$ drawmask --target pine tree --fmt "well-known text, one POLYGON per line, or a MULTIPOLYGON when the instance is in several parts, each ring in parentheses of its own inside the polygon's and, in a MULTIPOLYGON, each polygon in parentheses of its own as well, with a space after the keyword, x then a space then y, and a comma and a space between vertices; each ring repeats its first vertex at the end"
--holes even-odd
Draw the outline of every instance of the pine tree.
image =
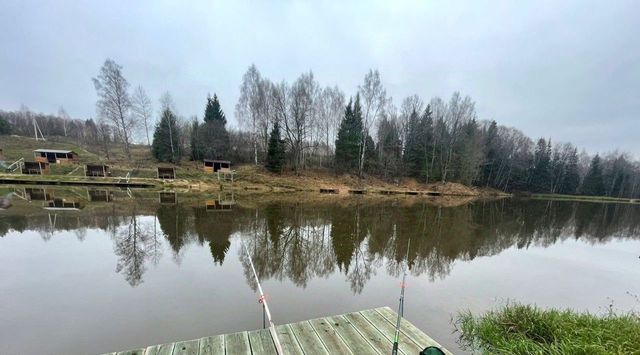
POLYGON ((335 145, 336 145, 335 162, 336 160, 336 168, 343 171, 350 171, 357 170, 359 161, 362 138, 362 117, 358 95, 354 104, 351 100, 345 109, 345 114, 339 128, 335 145))
POLYGON ((180 140, 180 133, 176 118, 172 111, 168 108, 164 110, 160 120, 155 129, 152 145, 152 153, 157 160, 175 162, 179 160, 180 154, 179 144, 180 140))
POLYGON ((281 138, 279 123, 276 121, 270 134, 266 163, 266 167, 269 171, 278 173, 282 172, 284 166, 285 160, 285 149, 284 142, 281 138))
POLYGON ((537 143, 536 149, 534 155, 534 164, 532 169, 530 182, 529 185, 529 190, 532 192, 549 192, 551 179, 551 147, 550 142, 547 143, 544 138, 540 138, 537 143))
POLYGON ((493 186, 493 179, 496 173, 499 148, 498 133, 497 125, 496 121, 491 121, 489 126, 483 137, 483 150, 485 153, 485 160, 482 169, 482 185, 487 186, 493 186))
POLYGON ((193 142, 192 149, 196 151, 201 159, 222 159, 226 158, 229 152, 229 135, 226 129, 226 117, 221 107, 216 94, 212 97, 208 96, 205 110, 204 123, 198 126, 197 139, 193 142))
POLYGON ((559 192, 563 194, 576 194, 580 183, 579 165, 579 160, 576 147, 570 153, 567 159, 567 163, 565 169, 565 175, 561 186, 559 192))
POLYGON ((215 92, 213 98, 207 95, 207 106, 206 104, 204 119, 205 123, 216 122, 220 122, 224 125, 226 125, 226 118, 224 113, 221 107, 215 92))
POLYGON ((8 121, 1 117, 0 118, 0 135, 7 135, 11 133, 11 125, 8 121))
POLYGON ((406 169, 406 173, 410 176, 415 177, 420 177, 420 175, 424 161, 424 144, 423 146, 424 139, 420 119, 417 112, 415 110, 410 114, 407 126, 406 143, 403 157, 406 169))
POLYGON ((582 190, 583 194, 587 195, 602 196, 605 192, 603 180, 603 176, 601 164, 601 157, 597 154, 593 158, 590 165, 589 169, 584 179, 582 190))
POLYGON ((191 160, 195 161, 203 159, 203 154, 201 141, 201 134, 200 132, 201 126, 195 118, 192 123, 191 138, 190 142, 191 156, 191 160))

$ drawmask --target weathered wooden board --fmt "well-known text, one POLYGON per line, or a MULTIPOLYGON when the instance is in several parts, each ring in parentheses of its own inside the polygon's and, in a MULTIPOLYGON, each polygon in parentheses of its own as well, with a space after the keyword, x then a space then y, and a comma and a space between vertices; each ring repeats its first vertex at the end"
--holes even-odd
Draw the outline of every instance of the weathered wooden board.
POLYGON ((174 343, 171 343, 167 344, 162 344, 151 346, 150 346, 146 349, 144 354, 147 355, 172 355, 174 346, 174 343))
MULTIPOLYGON (((408 321, 402 317, 401 322, 401 330, 402 334, 410 338, 419 345, 423 348, 430 346, 436 346, 441 348, 444 352, 448 354, 453 354, 444 348, 434 340, 416 327, 408 321)), ((381 308, 374 309, 379 313, 389 322, 395 325, 397 318, 397 313, 392 310, 388 307, 381 307, 381 308)))
POLYGON ((176 342, 173 351, 173 355, 198 355, 199 351, 199 341, 197 338, 196 340, 184 341, 180 342, 176 342))
POLYGON ((327 350, 317 334, 314 329, 308 321, 303 322, 295 323, 289 325, 305 354, 329 354, 327 350))
POLYGON ((353 354, 349 348, 346 344, 337 333, 335 329, 330 325, 330 321, 326 319, 323 318, 319 319, 314 319, 309 321, 324 344, 328 351, 332 354, 353 354))
POLYGON ((238 355, 247 354, 251 354, 251 350, 247 332, 238 332, 240 333, 227 334, 224 339, 226 348, 226 352, 229 354, 240 354, 238 355))
POLYGON ((248 333, 249 341, 251 345, 251 350, 253 354, 277 355, 277 353, 274 342, 271 336, 269 329, 260 329, 262 330, 252 331, 248 333))
POLYGON ((213 336, 202 338, 200 340, 200 349, 199 355, 225 355, 225 348, 224 335, 216 335, 218 336, 213 336))
POLYGON ((304 355, 303 351, 289 326, 290 325, 282 325, 276 327, 278 338, 282 347, 283 351, 287 354, 304 355))
MULTIPOLYGON (((361 311, 360 313, 391 343, 393 343, 395 334, 395 326, 393 326, 382 316, 374 310, 369 311, 361 311)), ((424 349, 407 337, 401 336, 399 339, 399 350, 406 354, 417 354, 424 349)))
POLYGON ((331 322, 332 327, 336 330, 337 334, 342 338, 354 354, 380 354, 380 351, 376 350, 373 344, 372 344, 359 332, 356 329, 353 325, 342 316, 335 316, 324 318, 331 322))

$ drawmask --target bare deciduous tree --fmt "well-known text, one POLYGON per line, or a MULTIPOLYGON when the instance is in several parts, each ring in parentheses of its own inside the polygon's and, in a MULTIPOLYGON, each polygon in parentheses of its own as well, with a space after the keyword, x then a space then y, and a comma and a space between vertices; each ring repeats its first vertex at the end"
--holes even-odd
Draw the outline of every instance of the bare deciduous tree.
POLYGON ((152 145, 151 144, 149 133, 149 126, 151 122, 152 116, 152 103, 150 99, 142 86, 138 86, 134 91, 132 98, 132 111, 137 120, 142 121, 144 128, 148 146, 152 145))
POLYGON ((112 60, 108 58, 100 70, 98 77, 92 79, 98 96, 97 107, 98 113, 100 117, 106 119, 115 128, 116 132, 124 144, 125 153, 128 159, 131 159, 130 148, 130 133, 135 126, 135 121, 130 114, 131 105, 131 101, 127 90, 129 85, 122 73, 122 67, 112 60))
POLYGON ((63 129, 64 133, 64 136, 67 137, 67 130, 68 122, 70 119, 70 117, 66 111, 63 106, 60 106, 58 110, 58 115, 62 120, 63 129))
POLYGON ((268 122, 269 115, 268 114, 269 109, 267 97, 270 85, 267 81, 263 80, 256 66, 252 64, 243 76, 242 83, 240 87, 240 96, 236 106, 236 116, 240 123, 250 130, 252 134, 252 141, 254 153, 254 163, 258 165, 258 140, 260 132, 263 132, 265 143, 267 138, 269 125, 268 122))
POLYGON ((373 123, 383 111, 387 101, 388 100, 386 92, 382 84, 378 70, 373 71, 371 68, 365 76, 363 84, 359 86, 358 91, 362 99, 363 119, 363 132, 360 150, 359 173, 361 175, 364 167, 365 149, 365 143, 371 127, 373 123))

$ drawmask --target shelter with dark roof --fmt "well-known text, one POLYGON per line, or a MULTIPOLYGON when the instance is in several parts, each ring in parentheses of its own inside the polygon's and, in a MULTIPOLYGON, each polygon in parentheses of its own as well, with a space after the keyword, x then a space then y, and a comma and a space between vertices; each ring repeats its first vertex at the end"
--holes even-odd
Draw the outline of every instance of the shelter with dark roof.
POLYGON ((40 162, 52 164, 66 164, 77 163, 79 160, 79 155, 73 151, 69 150, 45 149, 37 149, 33 151, 35 161, 40 162))
POLYGON ((86 165, 85 166, 85 176, 88 177, 107 177, 111 175, 111 173, 109 169, 109 166, 105 165, 92 164, 88 164, 86 165))

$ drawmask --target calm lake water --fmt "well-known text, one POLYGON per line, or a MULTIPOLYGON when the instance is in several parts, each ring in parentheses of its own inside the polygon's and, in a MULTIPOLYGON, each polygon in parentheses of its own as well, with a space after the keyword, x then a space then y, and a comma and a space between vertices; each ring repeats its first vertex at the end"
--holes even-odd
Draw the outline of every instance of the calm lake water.
POLYGON ((1 188, 1 192, 18 191, 12 208, 0 212, 0 354, 93 354, 262 327, 262 309, 257 300, 256 287, 242 243, 250 250, 276 322, 280 324, 383 306, 397 307, 407 242, 410 238, 405 317, 449 349, 459 353, 452 317, 464 309, 479 312, 512 301, 604 313, 611 305, 621 311, 640 309, 640 205, 510 200, 475 202, 453 207, 439 207, 423 198, 379 199, 364 196, 345 198, 313 195, 251 196, 216 195, 205 197, 134 191, 105 191, 81 189, 26 189, 1 188))

